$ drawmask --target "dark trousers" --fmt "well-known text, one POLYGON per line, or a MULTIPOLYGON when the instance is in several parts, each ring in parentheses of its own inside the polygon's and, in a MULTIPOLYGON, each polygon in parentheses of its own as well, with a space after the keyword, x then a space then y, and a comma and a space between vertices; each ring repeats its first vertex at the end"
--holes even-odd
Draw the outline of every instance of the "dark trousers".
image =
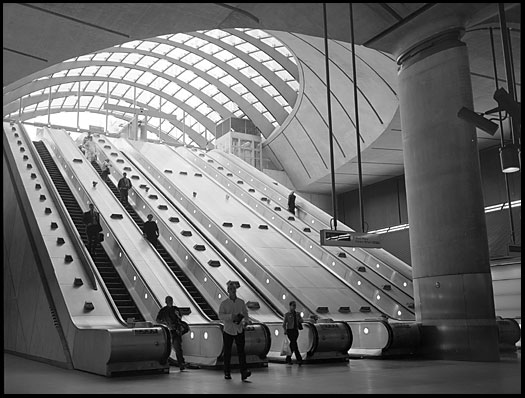
POLYGON ((110 173, 110 171, 108 170, 103 170, 101 174, 103 180, 106 182, 108 181, 108 177, 110 173))
MULTIPOLYGON (((298 362, 302 362, 302 358, 298 348, 297 341, 297 340, 299 336, 299 331, 296 329, 287 329, 287 336, 290 342, 290 349, 295 355, 296 359, 298 362)), ((291 362, 291 355, 287 356, 286 357, 286 362, 291 362)))
POLYGON ((289 207, 288 211, 289 209, 289 213, 290 212, 295 215, 295 206, 293 207, 289 207))
POLYGON ((243 332, 234 336, 227 333, 223 332, 224 358, 224 374, 230 374, 231 352, 234 339, 235 340, 241 373, 245 373, 247 369, 246 362, 246 358, 244 349, 245 347, 245 333, 243 332))
POLYGON ((179 335, 175 332, 170 330, 172 341, 173 348, 175 351, 177 360, 179 367, 183 367, 185 365, 185 361, 183 356, 182 343, 182 336, 179 335))
POLYGON ((149 235, 146 236, 149 241, 150 241, 156 248, 159 242, 158 241, 158 237, 156 236, 147 236, 149 235))
POLYGON ((123 203, 128 203, 128 189, 119 189, 120 194, 120 198, 122 202, 123 203))
POLYGON ((90 225, 91 226, 86 227, 86 233, 88 242, 87 247, 88 245, 88 250, 92 256, 95 254, 95 250, 98 243, 98 240, 99 230, 98 226, 94 226, 90 225))

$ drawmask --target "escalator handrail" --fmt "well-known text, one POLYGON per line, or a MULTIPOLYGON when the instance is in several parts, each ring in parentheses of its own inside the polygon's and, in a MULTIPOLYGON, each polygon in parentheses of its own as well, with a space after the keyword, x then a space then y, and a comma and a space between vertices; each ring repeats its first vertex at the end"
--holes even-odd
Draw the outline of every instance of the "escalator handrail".
MULTIPOLYGON (((275 305, 255 286, 251 283, 249 283, 249 279, 243 274, 237 268, 224 252, 217 247, 211 240, 207 238, 195 224, 188 218, 185 215, 175 203, 168 197, 164 193, 157 185, 155 181, 148 179, 142 171, 141 171, 146 181, 148 181, 163 197, 166 201, 176 208, 178 213, 190 224, 203 240, 207 241, 221 256, 240 277, 248 283, 253 290, 257 292, 260 297, 265 300, 266 305, 281 317, 285 314, 275 305)), ((119 152, 138 169, 137 165, 131 160, 127 154, 120 150, 119 152)), ((154 170, 158 171, 159 170, 144 157, 142 157, 145 162, 151 166, 154 170)))
MULTIPOLYGON (((124 326, 127 326, 127 324, 119 312, 118 307, 114 301, 112 296, 104 282, 104 281, 91 257, 85 248, 86 261, 93 265, 93 269, 94 277, 98 279, 100 287, 109 303, 112 311, 119 323, 124 326)), ((67 210, 65 210, 67 214, 68 219, 72 224, 75 230, 75 235, 77 235, 78 231, 67 210)), ((58 191, 56 193, 60 201, 61 205, 65 206, 58 191)), ((78 234, 79 241, 83 243, 79 235, 78 234)), ((42 165, 45 169, 47 174, 47 168, 43 165, 42 165)), ((53 183, 53 189, 57 190, 56 188, 53 183)), ((75 198, 75 202, 78 206, 78 203, 75 198)), ((71 192, 71 194, 74 199, 74 196, 71 192)), ((39 161, 43 162, 40 158, 39 161)), ((66 187, 70 190, 69 186, 66 187)), ((48 179, 51 179, 50 175, 48 179)))
MULTIPOLYGON (((225 159, 234 163, 245 172, 272 191, 277 195, 286 198, 286 196, 277 190, 270 184, 264 181, 257 175, 245 167, 234 158, 234 156, 230 159, 222 153, 217 151, 213 153, 225 159)), ((312 206, 301 207, 301 209, 311 217, 315 219, 318 223, 326 228, 331 227, 324 222, 317 213, 331 217, 321 209, 317 208, 315 205, 313 209, 309 208, 312 206)), ((371 252, 360 248, 362 250, 368 255, 376 261, 380 262, 397 272, 404 277, 412 281, 412 277, 408 277, 402 272, 395 267, 379 259, 371 252)), ((341 226, 351 231, 355 230, 340 222, 341 226)), ((339 248, 348 254, 353 255, 348 249, 341 247, 339 248)), ((410 267, 401 260, 390 254, 394 258, 402 263, 407 267, 410 267)), ((321 229, 312 228, 318 231, 321 229)))
MULTIPOLYGON (((275 280, 276 284, 280 285, 283 289, 290 293, 294 300, 302 305, 305 309, 309 311, 313 314, 316 312, 308 306, 304 304, 303 300, 300 299, 287 287, 276 277, 274 276, 272 272, 261 265, 259 261, 254 258, 248 253, 246 253, 259 268, 263 270, 275 280)), ((154 165, 147 159, 143 156, 141 156, 141 160, 145 163, 149 165, 151 168, 159 173, 159 175, 163 175, 158 169, 155 165, 154 165)), ((206 217, 208 217, 204 211, 200 210, 202 214, 206 217)), ((217 224, 214 220, 209 219, 210 222, 217 224)), ((181 195, 186 196, 184 193, 179 192, 181 195)), ((175 190, 179 190, 175 185, 174 188, 175 190)), ((183 158, 181 159, 186 162, 188 162, 183 158)), ((177 156, 181 155, 175 152, 177 156)), ((171 201, 170 199, 170 203, 174 203, 171 201)), ((272 308, 276 308, 273 305, 272 308)), ((138 151, 134 148, 137 153, 138 151)), ((243 279, 248 279, 247 277, 243 279)), ((272 300, 267 300, 270 302, 272 300)))
MULTIPOLYGON (((167 269, 167 271, 171 273, 174 279, 179 285, 181 289, 185 294, 189 300, 193 303, 194 306, 200 310, 202 316, 206 319, 213 321, 209 317, 203 310, 193 297, 187 290, 180 280, 178 279, 169 266, 164 260, 158 251, 152 243, 147 240, 147 242, 167 269)), ((126 212, 130 217, 136 227, 140 230, 140 227, 136 224, 131 215, 127 211, 124 206, 122 206, 126 212)), ((113 193, 111 189, 107 183, 102 180, 103 183, 107 185, 108 189, 113 193)), ((210 308, 215 312, 215 311, 210 304, 210 308)), ((91 165, 95 170, 98 175, 98 171, 91 165)), ((136 189, 132 187, 132 189, 136 191, 136 189)), ((140 218, 138 214, 136 215, 140 218)), ((171 253, 170 256, 171 258, 171 253)), ((142 235, 142 231, 141 232, 142 235)))
MULTIPOLYGON (((384 312, 374 304, 360 292, 356 290, 349 282, 340 275, 325 265, 319 258, 315 257, 310 253, 300 246, 297 242, 292 239, 278 227, 273 227, 277 233, 281 234, 285 239, 301 250, 314 261, 319 265, 320 269, 326 270, 331 275, 343 285, 349 288, 354 293, 363 299, 367 304, 375 309, 379 313, 384 312)), ((251 207, 241 199, 237 199, 240 205, 244 206, 246 209, 260 219, 264 217, 258 213, 251 207)), ((169 150, 173 151, 176 156, 189 163, 194 167, 203 170, 200 166, 191 163, 173 148, 169 146, 169 150)), ((221 189, 225 190, 229 188, 224 187, 222 183, 215 181, 207 172, 208 179, 221 189)), ((302 301, 297 298, 294 300, 301 302, 305 309, 309 309, 314 315, 316 311, 311 311, 308 307, 304 305, 302 301)), ((259 262, 252 257, 252 260, 257 263, 259 262)), ((377 288, 375 285, 368 281, 373 286, 377 288)), ((268 270, 264 270, 270 274, 271 274, 268 270)), ((236 194, 234 198, 238 198, 236 194)), ((398 301, 392 300, 396 303, 398 301)))
MULTIPOLYGON (((284 312, 274 305, 265 296, 258 288, 250 283, 248 278, 242 273, 238 269, 224 252, 218 248, 216 244, 202 232, 198 226, 188 218, 185 215, 175 203, 168 197, 164 193, 157 185, 155 181, 148 178, 140 171, 146 181, 148 181, 158 192, 163 198, 167 202, 176 209, 179 215, 194 229, 201 239, 202 239, 210 245, 240 278, 248 285, 264 300, 266 305, 275 313, 282 317, 284 312)), ((137 170, 138 168, 134 161, 130 159, 128 155, 122 151, 120 152, 137 170)), ((206 271, 205 267, 202 267, 205 272, 214 280, 214 278, 206 271)), ((162 220, 160 221, 165 224, 166 223, 162 220)))
MULTIPOLYGON (((324 263, 315 255, 311 251, 304 252, 336 278, 369 303, 379 312, 385 312, 375 304, 361 292, 357 290, 344 278, 337 272, 333 270, 324 263)), ((398 299, 383 289, 382 293, 388 297, 391 301, 401 307, 410 314, 414 314, 414 311, 409 308, 398 299)), ((320 249, 328 256, 343 264, 345 268, 353 272, 356 272, 350 265, 342 261, 331 252, 321 245, 320 249)), ((287 220, 286 216, 275 212, 275 216, 279 218, 287 227, 298 232, 302 232, 300 228, 287 220)), ((251 212, 255 213, 257 217, 265 217, 260 211, 255 211, 253 207, 245 200, 251 196, 247 196, 238 201, 247 208, 251 212)), ((294 239, 289 235, 282 232, 283 228, 275 227, 276 231, 281 232, 284 237, 300 249, 304 249, 298 241, 294 239)), ((227 189, 238 197, 240 196, 235 194, 235 190, 240 188, 234 184, 229 188, 222 183, 218 183, 223 189, 227 189)), ((367 277, 361 276, 373 288, 381 291, 381 287, 367 277)), ((305 234, 301 235, 311 243, 319 244, 311 236, 305 234)), ((199 165, 192 163, 193 166, 198 168, 209 175, 210 173, 205 170, 199 165)), ((389 281, 382 275, 377 273, 372 269, 386 284, 389 281)), ((359 259, 351 256, 359 264, 368 265, 364 263, 359 259)), ((202 163, 204 160, 199 158, 196 154, 190 154, 202 163)), ((180 156, 176 149, 169 148, 180 156)), ((226 168, 228 167, 216 161, 216 163, 226 168)), ((407 293, 401 290, 400 293, 405 294, 407 293)))
MULTIPOLYGON (((106 226, 111 235, 114 237, 115 241, 123 255, 123 256, 127 258, 137 276, 141 281, 144 286, 148 289, 150 295, 157 305, 159 309, 163 307, 160 301, 154 293, 146 282, 139 269, 135 265, 132 258, 122 246, 119 240, 115 238, 117 236, 114 232, 109 223, 106 220, 106 226)), ((85 192, 86 196, 90 198, 92 203, 94 202, 91 197, 88 191, 77 175, 73 168, 70 168, 70 172, 74 174, 75 177, 82 187, 85 192)), ((59 146, 52 140, 54 145, 64 158, 64 156, 59 146)), ((87 159, 80 152, 80 154, 93 169, 93 167, 87 159)), ((94 169, 94 171, 97 176, 97 178, 101 179, 100 175, 94 169)), ((100 217, 105 220, 107 218, 100 214, 100 217)), ((51 131, 47 130, 48 135, 52 136, 50 132, 51 131)), ((126 214, 131 218, 125 209, 124 210, 125 214, 126 214)), ((122 204, 117 200, 117 201, 123 209, 122 204)), ((107 189, 111 191, 112 196, 113 194, 108 186, 107 189)))

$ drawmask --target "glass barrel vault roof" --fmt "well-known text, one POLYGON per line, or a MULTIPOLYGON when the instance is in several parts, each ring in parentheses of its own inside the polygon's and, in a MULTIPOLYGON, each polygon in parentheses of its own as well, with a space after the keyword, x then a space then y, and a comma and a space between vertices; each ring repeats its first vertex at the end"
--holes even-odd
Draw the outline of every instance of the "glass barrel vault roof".
POLYGON ((35 74, 32 80, 15 89, 11 107, 4 106, 4 116, 27 121, 49 113, 76 112, 108 113, 121 120, 130 121, 139 109, 143 110, 150 133, 157 134, 159 130, 182 143, 183 137, 187 144, 203 147, 208 143, 214 144, 216 125, 229 117, 250 118, 266 137, 284 122, 294 106, 299 89, 297 62, 289 49, 276 38, 260 29, 222 29, 164 35, 144 40, 135 40, 97 52, 70 59, 35 74))

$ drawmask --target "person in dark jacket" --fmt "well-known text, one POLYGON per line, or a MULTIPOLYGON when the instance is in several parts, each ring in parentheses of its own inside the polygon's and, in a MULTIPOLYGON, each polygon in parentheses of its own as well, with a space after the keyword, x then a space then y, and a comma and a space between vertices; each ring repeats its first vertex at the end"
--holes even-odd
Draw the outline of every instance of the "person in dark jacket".
POLYGON ((181 371, 185 370, 186 367, 182 347, 182 336, 183 332, 182 323, 182 315, 179 308, 173 305, 173 298, 170 296, 166 296, 165 300, 166 306, 161 308, 156 318, 156 322, 166 325, 169 329, 171 334, 172 344, 176 354, 178 365, 181 371))
POLYGON ((128 199, 128 192, 132 187, 131 179, 127 178, 127 174, 125 171, 122 178, 118 181, 118 188, 120 193, 120 197, 123 204, 129 204, 128 199))
POLYGON ((86 226, 86 233, 88 241, 88 250, 92 256, 95 254, 96 247, 99 239, 99 234, 102 230, 100 223, 100 216, 98 212, 94 208, 93 203, 89 203, 89 211, 83 213, 83 221, 86 226))
POLYGON ((152 214, 148 214, 147 219, 143 226, 143 231, 144 235, 151 243, 155 245, 158 243, 159 231, 157 224, 153 219, 153 215, 152 214))
POLYGON ((295 203, 296 197, 294 193, 294 191, 291 191, 288 197, 288 209, 291 213, 295 215, 295 211, 296 205, 295 203))
MULTIPOLYGON (((290 349, 292 353, 294 353, 298 364, 301 366, 303 361, 297 345, 297 340, 299 336, 299 330, 303 330, 302 324, 303 320, 300 314, 296 312, 296 302, 292 300, 289 304, 290 311, 284 315, 283 324, 284 333, 288 338, 290 342, 290 349)), ((286 363, 291 365, 292 361, 291 354, 286 357, 286 363)))

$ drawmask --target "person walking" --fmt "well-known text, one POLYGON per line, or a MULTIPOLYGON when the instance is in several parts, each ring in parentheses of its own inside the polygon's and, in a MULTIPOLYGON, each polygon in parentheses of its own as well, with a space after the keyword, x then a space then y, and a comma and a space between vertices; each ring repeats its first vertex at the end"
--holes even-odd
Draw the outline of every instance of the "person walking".
POLYGON ((153 219, 153 215, 148 213, 147 217, 147 221, 144 223, 143 228, 144 237, 145 237, 155 246, 157 245, 158 241, 159 234, 159 230, 157 224, 153 219))
POLYGON ((132 187, 131 179, 127 178, 127 174, 125 171, 122 178, 118 181, 118 190, 119 188, 121 202, 124 204, 129 204, 128 199, 128 192, 132 187))
POLYGON ((291 191, 288 197, 288 211, 295 215, 295 211, 296 205, 295 203, 296 197, 294 193, 294 191, 291 191))
MULTIPOLYGON (((303 328, 302 324, 303 320, 299 313, 296 312, 296 301, 290 301, 289 306, 289 311, 284 315, 283 324, 284 333, 288 338, 290 342, 290 349, 292 353, 294 353, 298 364, 301 366, 303 361, 297 345, 297 340, 299 336, 299 330, 302 330, 303 328)), ((286 356, 286 364, 292 364, 292 359, 291 354, 286 356)))
POLYGON ((251 375, 251 371, 247 369, 245 350, 245 325, 249 324, 248 313, 246 305, 244 301, 236 296, 236 288, 240 287, 239 283, 234 281, 228 281, 227 286, 228 298, 221 302, 219 309, 219 319, 224 322, 223 333, 224 369, 224 376, 227 380, 231 379, 231 369, 230 365, 231 359, 231 351, 234 340, 236 344, 241 374, 241 380, 244 381, 251 375))
POLYGON ((94 204, 90 202, 89 207, 89 211, 83 213, 83 221, 86 226, 86 233, 88 241, 88 250, 91 255, 94 256, 97 244, 99 240, 99 234, 102 230, 100 223, 100 216, 98 212, 94 208, 94 204))
POLYGON ((108 178, 110 174, 110 169, 111 165, 109 161, 109 159, 105 159, 102 164, 101 167, 101 175, 104 182, 108 182, 108 178))
POLYGON ((182 347, 182 337, 183 333, 182 316, 179 308, 173 305, 173 298, 170 296, 166 296, 165 301, 166 305, 160 309, 155 321, 165 325, 169 328, 172 341, 172 345, 175 351, 178 364, 180 371, 184 371, 186 367, 182 347))

